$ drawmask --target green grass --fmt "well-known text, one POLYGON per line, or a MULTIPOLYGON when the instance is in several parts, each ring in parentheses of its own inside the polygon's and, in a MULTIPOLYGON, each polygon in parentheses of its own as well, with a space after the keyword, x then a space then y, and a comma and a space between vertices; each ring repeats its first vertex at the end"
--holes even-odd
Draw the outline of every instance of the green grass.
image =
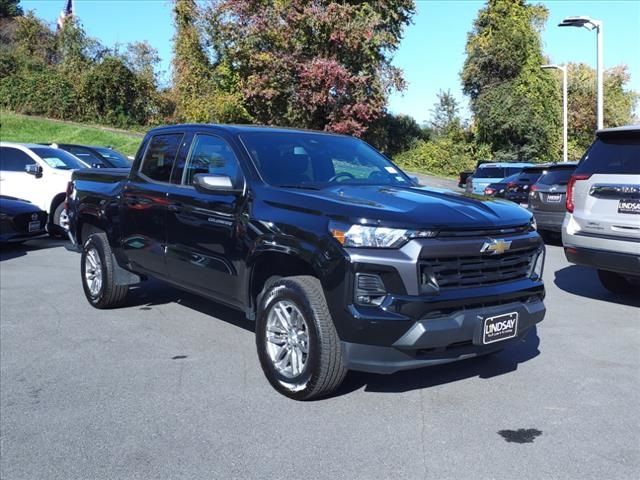
POLYGON ((135 132, 106 127, 54 120, 11 113, 3 110, 0 114, 0 140, 27 143, 73 143, 80 144, 110 146, 126 155, 135 155, 143 135, 135 132))

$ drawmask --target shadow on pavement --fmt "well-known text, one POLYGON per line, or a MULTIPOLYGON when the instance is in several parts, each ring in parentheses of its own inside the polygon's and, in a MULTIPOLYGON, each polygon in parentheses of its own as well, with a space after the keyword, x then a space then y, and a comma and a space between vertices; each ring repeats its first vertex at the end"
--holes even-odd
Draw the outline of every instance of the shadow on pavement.
POLYGON ((571 265, 555 272, 554 282, 557 287, 568 293, 590 299, 601 300, 628 306, 640 306, 640 299, 637 295, 630 297, 617 296, 605 289, 601 284, 599 280, 595 269, 577 265, 571 265))
POLYGON ((218 303, 181 290, 155 279, 151 279, 131 287, 124 307, 137 307, 143 310, 150 310, 153 306, 176 303, 204 314, 249 331, 254 332, 254 322, 247 320, 243 312, 218 303))
POLYGON ((509 373, 517 370, 518 365, 534 358, 539 355, 539 338, 535 327, 533 327, 522 341, 492 355, 455 362, 447 364, 400 372, 390 375, 381 375, 357 372, 350 372, 338 391, 337 396, 346 394, 364 387, 365 392, 395 393, 427 388, 475 377, 487 379, 509 373))
POLYGON ((47 237, 44 237, 26 241, 23 243, 14 243, 0 244, 0 261, 4 261, 9 260, 27 255, 30 252, 39 250, 64 246, 67 242, 67 240, 61 239, 55 239, 47 237))

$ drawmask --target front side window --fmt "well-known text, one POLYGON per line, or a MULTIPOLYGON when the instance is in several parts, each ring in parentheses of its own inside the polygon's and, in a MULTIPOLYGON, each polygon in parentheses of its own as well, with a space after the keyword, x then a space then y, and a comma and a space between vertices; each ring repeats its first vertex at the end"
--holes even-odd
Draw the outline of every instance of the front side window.
POLYGON ((146 177, 154 181, 170 183, 171 173, 183 136, 180 132, 172 134, 163 134, 152 137, 143 159, 139 172, 146 177))
POLYGON ((183 174, 183 184, 188 185, 192 185, 195 174, 209 174, 227 176, 231 179, 235 186, 239 178, 239 168, 237 158, 229 145, 221 138, 216 136, 203 134, 195 136, 187 164, 183 174))
POLYGON ((25 172, 27 164, 34 164, 35 162, 25 153, 15 148, 7 147, 0 147, 0 170, 5 171, 25 172))
POLYGON ((362 141, 355 138, 308 132, 256 132, 244 132, 240 137, 262 177, 270 185, 286 187, 311 188, 322 188, 332 184, 387 185, 409 186, 413 183, 404 173, 382 155, 362 141))

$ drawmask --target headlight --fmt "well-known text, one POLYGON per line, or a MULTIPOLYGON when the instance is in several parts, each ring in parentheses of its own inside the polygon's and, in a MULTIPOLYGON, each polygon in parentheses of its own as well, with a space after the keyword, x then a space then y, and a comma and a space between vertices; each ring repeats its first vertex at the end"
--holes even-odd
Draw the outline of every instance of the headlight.
POLYGON ((436 236, 437 232, 428 230, 423 231, 404 229, 398 229, 383 227, 376 227, 360 225, 353 225, 348 227, 337 225, 330 225, 330 231, 333 237, 340 243, 346 247, 381 248, 399 248, 413 238, 428 238, 436 236))

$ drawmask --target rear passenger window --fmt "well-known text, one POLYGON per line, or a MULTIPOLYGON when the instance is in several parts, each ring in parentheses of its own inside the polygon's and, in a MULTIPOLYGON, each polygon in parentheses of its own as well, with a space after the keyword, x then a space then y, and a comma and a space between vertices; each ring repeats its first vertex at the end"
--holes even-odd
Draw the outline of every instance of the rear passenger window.
POLYGON ((157 135, 152 138, 146 151, 139 172, 146 177, 154 181, 169 183, 172 169, 174 163, 184 134, 165 134, 163 135, 157 135))

